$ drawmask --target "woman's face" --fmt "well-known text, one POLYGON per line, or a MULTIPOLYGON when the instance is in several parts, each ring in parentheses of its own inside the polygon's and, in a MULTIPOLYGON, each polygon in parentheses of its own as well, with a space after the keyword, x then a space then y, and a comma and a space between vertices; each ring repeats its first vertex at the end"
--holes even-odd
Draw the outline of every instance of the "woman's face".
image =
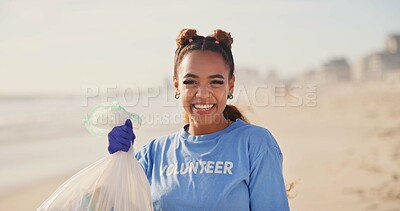
POLYGON ((182 105, 186 113, 188 114, 190 122, 195 122, 198 124, 217 124, 223 121, 223 112, 225 108, 228 94, 233 93, 234 83, 234 76, 229 80, 229 69, 223 59, 222 55, 211 51, 194 51, 185 55, 178 68, 178 75, 174 82, 175 89, 179 92, 182 105))

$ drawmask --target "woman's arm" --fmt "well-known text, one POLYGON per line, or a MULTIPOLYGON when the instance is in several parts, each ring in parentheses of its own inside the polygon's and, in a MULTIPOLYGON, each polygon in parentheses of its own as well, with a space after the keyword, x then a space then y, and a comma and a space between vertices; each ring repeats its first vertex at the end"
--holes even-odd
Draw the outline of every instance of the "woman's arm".
POLYGON ((268 132, 268 136, 264 136, 267 140, 267 146, 254 157, 250 164, 250 174, 248 187, 250 196, 250 210, 255 211, 289 211, 288 199, 287 197, 286 190, 282 173, 282 164, 283 160, 282 153, 278 145, 272 135, 268 132))

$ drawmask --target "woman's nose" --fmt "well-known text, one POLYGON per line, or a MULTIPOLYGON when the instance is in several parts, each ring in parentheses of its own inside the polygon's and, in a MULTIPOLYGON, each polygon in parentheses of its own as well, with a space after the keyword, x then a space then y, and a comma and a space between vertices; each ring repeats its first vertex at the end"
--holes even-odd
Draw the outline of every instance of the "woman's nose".
POLYGON ((211 96, 211 92, 212 92, 208 86, 206 86, 202 85, 204 86, 199 86, 197 90, 196 97, 201 98, 207 98, 211 96))

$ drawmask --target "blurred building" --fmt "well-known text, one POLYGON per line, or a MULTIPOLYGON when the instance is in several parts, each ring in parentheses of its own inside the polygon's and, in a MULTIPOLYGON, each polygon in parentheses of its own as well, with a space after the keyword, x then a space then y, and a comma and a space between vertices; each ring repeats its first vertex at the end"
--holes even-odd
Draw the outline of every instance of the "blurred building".
POLYGON ((361 81, 370 80, 379 80, 400 81, 400 35, 389 35, 386 40, 386 47, 383 51, 372 53, 363 58, 357 62, 354 67, 354 75, 357 80, 363 80, 361 81))
POLYGON ((268 69, 264 80, 267 82, 274 82, 279 81, 279 77, 277 71, 274 69, 268 69))
POLYGON ((332 84, 349 82, 352 78, 351 73, 351 69, 349 64, 345 58, 336 58, 329 60, 321 65, 316 69, 312 69, 298 76, 294 81, 301 83, 316 83, 320 85, 327 85, 332 84))
POLYGON ((256 85, 260 83, 261 81, 260 73, 255 69, 254 68, 244 67, 240 67, 235 69, 235 80, 237 84, 243 84, 249 87, 253 85, 256 85))
POLYGON ((347 82, 351 80, 351 72, 350 67, 346 59, 344 58, 335 58, 337 59, 332 59, 322 65, 320 72, 321 76, 320 76, 322 81, 326 83, 345 82, 347 82))

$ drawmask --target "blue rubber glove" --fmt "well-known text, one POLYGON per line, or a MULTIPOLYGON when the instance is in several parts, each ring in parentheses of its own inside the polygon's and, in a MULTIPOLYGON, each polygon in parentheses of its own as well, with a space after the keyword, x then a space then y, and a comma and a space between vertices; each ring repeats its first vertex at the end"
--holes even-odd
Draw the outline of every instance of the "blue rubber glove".
POLYGON ((118 151, 122 151, 127 152, 132 144, 133 146, 134 140, 136 137, 133 131, 132 123, 130 119, 127 119, 124 125, 115 127, 109 132, 108 137, 109 144, 108 149, 109 153, 112 154, 118 151))

